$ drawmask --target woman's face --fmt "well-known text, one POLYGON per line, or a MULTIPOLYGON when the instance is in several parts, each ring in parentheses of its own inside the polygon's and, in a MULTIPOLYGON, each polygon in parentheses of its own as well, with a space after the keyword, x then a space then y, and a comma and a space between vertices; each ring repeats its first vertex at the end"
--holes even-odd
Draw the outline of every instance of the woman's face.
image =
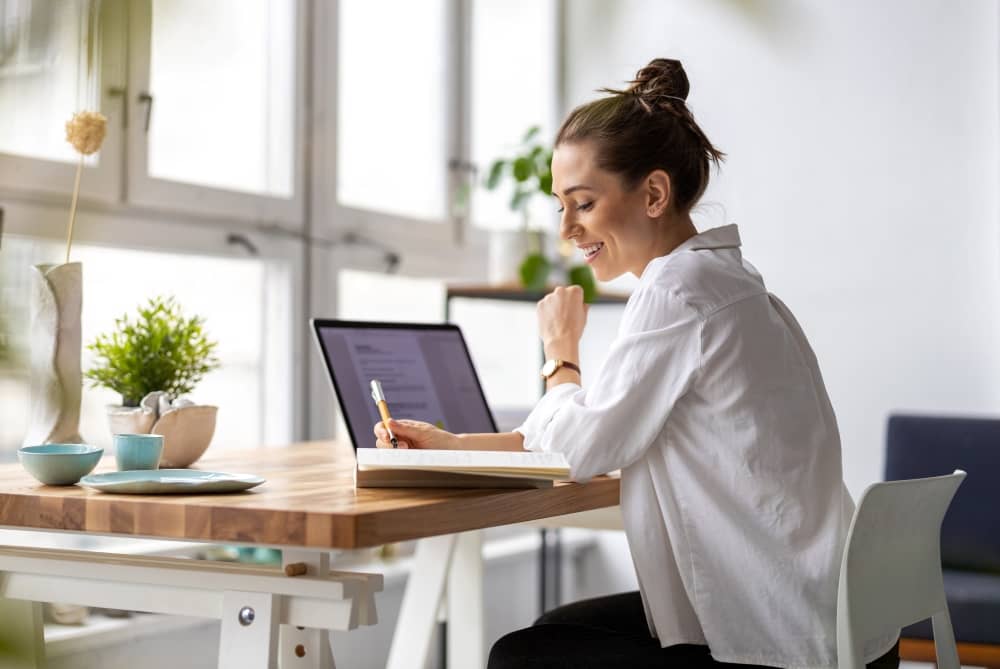
POLYGON ((574 243, 598 280, 609 281, 628 271, 639 277, 649 260, 657 256, 658 225, 656 219, 650 217, 650 193, 646 184, 641 183, 633 189, 626 189, 620 177, 597 166, 592 144, 582 143, 562 143, 555 149, 552 160, 553 194, 559 201, 561 214, 560 237, 574 243))

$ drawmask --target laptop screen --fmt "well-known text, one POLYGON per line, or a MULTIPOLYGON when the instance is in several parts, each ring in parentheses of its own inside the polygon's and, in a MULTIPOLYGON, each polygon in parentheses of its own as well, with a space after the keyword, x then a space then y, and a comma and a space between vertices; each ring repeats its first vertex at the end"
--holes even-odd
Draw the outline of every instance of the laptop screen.
POLYGON ((371 394, 370 383, 373 378, 380 381, 392 418, 426 421, 454 433, 497 432, 460 329, 453 325, 387 324, 316 319, 313 324, 317 338, 355 448, 376 446, 372 427, 381 419, 371 394))

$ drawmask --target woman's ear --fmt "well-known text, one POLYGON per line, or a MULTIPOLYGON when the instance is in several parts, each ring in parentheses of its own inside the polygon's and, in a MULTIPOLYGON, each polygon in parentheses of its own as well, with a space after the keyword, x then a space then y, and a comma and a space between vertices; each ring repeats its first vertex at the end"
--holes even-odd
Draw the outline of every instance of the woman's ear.
POLYGON ((647 204, 646 208, 647 214, 650 218, 658 218, 666 212, 670 204, 671 196, 671 187, 670 176, 666 171, 657 169, 650 173, 646 178, 647 204))

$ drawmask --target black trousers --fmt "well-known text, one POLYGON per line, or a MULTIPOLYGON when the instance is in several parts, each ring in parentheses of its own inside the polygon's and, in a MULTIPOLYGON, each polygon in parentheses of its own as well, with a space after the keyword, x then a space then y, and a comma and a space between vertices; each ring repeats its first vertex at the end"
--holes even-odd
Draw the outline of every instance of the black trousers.
MULTIPOLYGON (((717 662, 711 657, 707 646, 683 644, 661 648, 657 639, 650 637, 639 591, 580 601, 557 608, 539 618, 533 626, 505 635, 494 644, 489 656, 488 669, 573 669, 626 667, 630 669, 704 668, 725 669, 746 669, 758 666, 717 662)), ((899 669, 898 643, 886 654, 866 666, 870 669, 899 669)))

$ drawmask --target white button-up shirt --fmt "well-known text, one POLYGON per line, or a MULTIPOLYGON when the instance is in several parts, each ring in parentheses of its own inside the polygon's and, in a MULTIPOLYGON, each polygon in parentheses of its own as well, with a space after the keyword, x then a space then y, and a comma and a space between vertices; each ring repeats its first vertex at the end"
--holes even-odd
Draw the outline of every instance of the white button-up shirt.
MULTIPOLYGON (((621 510, 650 630, 663 647, 681 643, 706 644, 717 661, 806 669, 836 667, 836 601, 841 557, 854 505, 842 479, 841 448, 836 420, 812 349, 790 310, 766 289, 760 274, 742 258, 736 224, 699 233, 646 267, 624 311, 619 333, 603 366, 587 389, 568 382, 549 389, 520 428, 526 449, 564 453, 578 482, 621 468, 621 510)), ((866 663, 888 651, 899 634, 893 633, 866 644, 866 663)))

